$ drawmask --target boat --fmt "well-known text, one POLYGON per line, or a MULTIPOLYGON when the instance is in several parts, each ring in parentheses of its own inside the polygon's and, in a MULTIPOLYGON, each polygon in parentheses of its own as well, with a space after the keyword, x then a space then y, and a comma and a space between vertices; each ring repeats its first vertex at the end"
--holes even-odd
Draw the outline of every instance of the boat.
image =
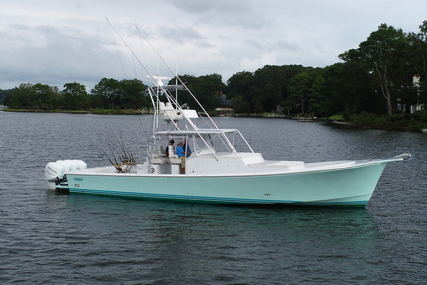
POLYGON ((263 158, 262 154, 254 151, 238 129, 227 129, 219 128, 201 105, 201 113, 193 109, 184 109, 166 86, 158 83, 155 87, 148 88, 154 111, 152 136, 146 160, 142 163, 136 163, 126 146, 117 141, 114 148, 119 149, 114 159, 110 159, 111 165, 89 168, 83 160, 61 160, 47 163, 45 170, 45 177, 50 189, 65 189, 72 193, 96 194, 148 199, 161 199, 177 201, 229 204, 271 204, 333 206, 366 206, 387 163, 411 158, 411 154, 404 154, 386 159, 351 160, 308 163, 301 161, 270 161, 263 158), (184 155, 185 167, 183 173, 180 159, 175 148, 168 145, 170 140, 187 142, 187 154, 192 151, 190 155, 184 155), (168 102, 162 102, 160 98, 166 98, 168 102), (165 145, 168 150, 168 156, 165 152, 165 145))
POLYGON ((108 158, 110 165, 89 168, 84 161, 71 159, 49 162, 45 168, 45 179, 50 189, 60 189, 75 193, 118 196, 122 197, 207 203, 236 204, 327 206, 345 206, 364 207, 369 201, 376 187, 378 181, 387 163, 406 160, 412 156, 408 153, 384 159, 351 160, 308 163, 301 161, 275 161, 265 160, 260 152, 255 152, 239 130, 232 128, 219 128, 194 95, 181 80, 178 75, 174 73, 177 84, 171 87, 161 83, 164 78, 154 76, 146 69, 154 84, 147 89, 153 105, 153 121, 152 132, 145 162, 137 162, 124 142, 109 142, 110 148, 116 150, 108 158), (179 88, 189 93, 194 101, 181 105, 173 88, 179 88), (180 145, 176 148, 170 144, 171 140, 180 145), (185 143, 185 148, 180 146, 185 143))

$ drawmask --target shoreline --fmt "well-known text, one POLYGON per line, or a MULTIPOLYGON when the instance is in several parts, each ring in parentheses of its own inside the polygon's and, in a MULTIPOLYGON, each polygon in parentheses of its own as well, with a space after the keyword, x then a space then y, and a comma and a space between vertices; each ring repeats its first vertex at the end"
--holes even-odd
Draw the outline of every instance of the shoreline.
MULTIPOLYGON (((377 128, 366 126, 359 126, 352 123, 341 120, 325 118, 299 118, 295 116, 280 115, 272 114, 246 114, 242 115, 238 114, 234 114, 229 116, 213 116, 216 117, 227 117, 250 118, 262 118, 289 119, 304 123, 308 122, 319 123, 327 123, 339 125, 349 127, 353 127, 365 129, 375 129, 379 130, 400 131, 410 131, 407 127, 399 128, 377 128)), ((0 111, 6 112, 37 113, 54 113, 77 114, 109 115, 147 115, 152 113, 151 110, 114 110, 110 109, 94 110, 61 110, 57 109, 53 110, 35 109, 9 109, 4 106, 0 106, 0 111)), ((427 133, 427 128, 419 129, 419 132, 427 133)))
POLYGON ((4 108, 0 108, 0 111, 8 112, 29 113, 56 113, 79 114, 85 114, 108 115, 139 115, 150 114, 150 112, 139 110, 115 110, 111 109, 89 110, 62 110, 56 109, 52 110, 36 109, 10 109, 3 107, 4 108))

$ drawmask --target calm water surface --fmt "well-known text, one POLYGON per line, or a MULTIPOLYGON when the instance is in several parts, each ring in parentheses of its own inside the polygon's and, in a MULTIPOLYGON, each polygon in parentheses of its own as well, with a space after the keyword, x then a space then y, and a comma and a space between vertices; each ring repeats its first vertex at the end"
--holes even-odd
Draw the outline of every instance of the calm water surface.
POLYGON ((101 149, 107 148, 106 139, 119 131, 132 147, 138 161, 142 161, 152 118, 145 116, 111 116, 21 113, 0 112, 0 150, 3 170, 0 175, 0 283, 39 284, 323 284, 419 284, 427 282, 427 253, 426 156, 427 134, 357 129, 314 123, 302 123, 280 119, 216 118, 218 126, 239 128, 256 152, 263 152, 265 159, 302 160, 309 162, 328 160, 390 157, 405 152, 415 153, 415 158, 405 163, 392 163, 387 166, 366 209, 305 208, 228 206, 137 200, 83 195, 66 195, 47 190, 44 180, 44 168, 47 163, 59 159, 83 159, 90 167, 109 164, 101 149))

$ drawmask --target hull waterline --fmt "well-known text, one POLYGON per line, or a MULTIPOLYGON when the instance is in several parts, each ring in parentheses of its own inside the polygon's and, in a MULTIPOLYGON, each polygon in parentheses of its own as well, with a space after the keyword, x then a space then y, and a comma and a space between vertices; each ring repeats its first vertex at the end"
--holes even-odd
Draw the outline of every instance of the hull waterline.
POLYGON ((92 174, 68 174, 69 192, 74 193, 80 193, 117 196, 133 198, 167 200, 206 203, 233 204, 273 204, 323 206, 351 206, 362 207, 366 205, 375 189, 377 183, 387 162, 380 162, 349 168, 307 172, 282 174, 218 176, 166 175, 148 175, 126 174, 114 175, 92 174))

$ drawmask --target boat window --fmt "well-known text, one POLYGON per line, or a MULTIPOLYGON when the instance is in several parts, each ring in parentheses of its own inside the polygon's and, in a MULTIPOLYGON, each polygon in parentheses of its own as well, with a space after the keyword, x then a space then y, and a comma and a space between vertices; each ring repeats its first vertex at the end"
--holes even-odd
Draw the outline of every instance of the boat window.
MULTIPOLYGON (((203 134, 195 139, 194 146, 197 153, 205 152, 209 153, 211 152, 205 144, 201 138, 202 137, 211 149, 215 152, 225 152, 229 153, 232 152, 232 148, 228 144, 228 143, 221 134, 217 134, 213 133, 214 134, 203 134)), ((227 136, 231 144, 237 151, 242 152, 246 152, 250 151, 247 146, 243 139, 241 139, 240 135, 235 133, 228 133, 227 136)))

